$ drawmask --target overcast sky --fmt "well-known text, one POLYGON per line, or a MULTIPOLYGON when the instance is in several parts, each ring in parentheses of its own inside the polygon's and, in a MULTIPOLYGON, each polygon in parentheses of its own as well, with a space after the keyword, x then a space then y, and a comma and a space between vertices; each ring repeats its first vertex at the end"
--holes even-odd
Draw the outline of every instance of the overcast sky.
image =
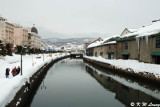
POLYGON ((63 38, 74 37, 79 37, 78 33, 79 34, 87 34, 92 33, 94 37, 96 33, 100 33, 110 35, 114 35, 119 34, 126 28, 138 28, 146 24, 152 23, 151 21, 156 19, 160 19, 160 0, 0 0, 0 15, 7 18, 9 22, 18 23, 25 27, 32 27, 34 23, 38 30, 40 35, 42 38, 55 37, 63 38))

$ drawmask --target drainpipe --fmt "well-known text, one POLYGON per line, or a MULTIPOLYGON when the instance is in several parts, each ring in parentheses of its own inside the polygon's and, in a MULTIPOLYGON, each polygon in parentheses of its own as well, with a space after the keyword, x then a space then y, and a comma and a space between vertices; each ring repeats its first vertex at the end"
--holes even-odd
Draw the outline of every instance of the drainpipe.
POLYGON ((141 47, 140 49, 141 45, 141 37, 139 41, 139 46, 138 55, 138 59, 140 62, 140 51, 141 47))
POLYGON ((116 51, 115 57, 116 55, 116 60, 117 58, 117 42, 115 47, 116 49, 115 53, 116 51))

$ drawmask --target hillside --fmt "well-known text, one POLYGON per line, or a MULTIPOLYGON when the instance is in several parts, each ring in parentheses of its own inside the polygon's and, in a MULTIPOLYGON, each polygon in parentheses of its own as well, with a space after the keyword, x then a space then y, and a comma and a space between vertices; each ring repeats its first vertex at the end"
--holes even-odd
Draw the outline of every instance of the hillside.
POLYGON ((96 39, 97 38, 72 38, 64 39, 54 38, 50 38, 48 39, 42 39, 42 42, 50 45, 58 46, 62 46, 67 44, 68 43, 72 43, 76 45, 81 45, 92 41, 96 39))

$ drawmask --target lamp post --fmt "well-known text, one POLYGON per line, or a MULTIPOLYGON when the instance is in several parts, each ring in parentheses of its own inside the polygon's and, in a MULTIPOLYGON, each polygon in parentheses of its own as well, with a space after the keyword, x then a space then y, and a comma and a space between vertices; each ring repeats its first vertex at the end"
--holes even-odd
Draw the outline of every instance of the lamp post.
POLYGON ((22 66, 22 61, 23 49, 25 49, 25 52, 28 52, 28 48, 24 47, 22 47, 21 52, 21 76, 23 73, 22 68, 23 64, 22 66))
POLYGON ((22 74, 22 53, 23 47, 21 50, 21 76, 22 74))

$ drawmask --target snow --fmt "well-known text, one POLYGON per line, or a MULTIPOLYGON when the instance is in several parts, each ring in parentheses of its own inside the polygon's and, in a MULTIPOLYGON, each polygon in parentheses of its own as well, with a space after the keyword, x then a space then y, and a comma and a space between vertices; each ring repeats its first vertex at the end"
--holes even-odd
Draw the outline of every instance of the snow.
POLYGON ((124 85, 132 88, 136 90, 139 90, 145 93, 154 97, 158 99, 160 99, 160 91, 156 89, 155 90, 147 88, 146 86, 139 85, 139 83, 127 80, 127 79, 120 77, 117 75, 113 75, 99 71, 99 70, 87 64, 84 65, 86 65, 93 69, 95 71, 99 74, 102 74, 108 76, 106 77, 111 77, 112 78, 118 82, 123 84, 124 85))
POLYGON ((129 28, 128 30, 131 32, 136 32, 137 30, 138 29, 133 29, 129 28))
POLYGON ((105 42, 108 40, 115 37, 119 37, 121 35, 115 35, 107 38, 105 38, 101 41, 97 41, 87 46, 89 47, 86 48, 90 48, 100 46, 106 44, 115 44, 116 42, 117 41, 113 41, 105 42))
POLYGON ((108 42, 103 44, 115 44, 117 42, 115 41, 112 41, 108 42))
POLYGON ((90 48, 102 45, 103 43, 103 41, 97 41, 89 45, 88 46, 87 48, 90 48))
POLYGON ((158 78, 160 77, 160 71, 159 73, 160 66, 155 64, 151 64, 137 61, 138 60, 124 60, 120 59, 116 60, 117 59, 112 60, 104 59, 104 58, 100 56, 99 57, 95 57, 83 56, 86 58, 98 61, 105 63, 111 64, 112 65, 116 67, 117 68, 121 68, 125 70, 128 69, 130 69, 130 71, 132 70, 136 73, 140 72, 153 74, 154 75, 158 78))
POLYGON ((123 36, 121 36, 121 38, 133 36, 141 37, 142 36, 148 36, 153 35, 159 33, 160 33, 160 21, 155 21, 157 22, 152 22, 151 24, 138 29, 136 32, 127 34, 123 36))
POLYGON ((12 69, 12 68, 17 67, 21 65, 20 60, 21 56, 19 55, 14 54, 13 56, 6 56, 0 59, 0 87, 1 85, 0 90, 0 107, 3 107, 11 101, 15 95, 19 90, 25 83, 27 81, 28 81, 31 76, 46 63, 49 63, 50 61, 63 56, 67 55, 69 54, 63 53, 55 53, 54 55, 53 53, 51 57, 50 54, 44 54, 44 62, 43 59, 43 54, 33 55, 23 55, 23 68, 22 66, 23 75, 21 76, 20 74, 14 77, 13 77, 11 73, 12 69), (6 68, 10 68, 10 73, 9 78, 6 78, 5 73, 6 68), (41 57, 42 58, 37 58, 37 57, 41 57))

